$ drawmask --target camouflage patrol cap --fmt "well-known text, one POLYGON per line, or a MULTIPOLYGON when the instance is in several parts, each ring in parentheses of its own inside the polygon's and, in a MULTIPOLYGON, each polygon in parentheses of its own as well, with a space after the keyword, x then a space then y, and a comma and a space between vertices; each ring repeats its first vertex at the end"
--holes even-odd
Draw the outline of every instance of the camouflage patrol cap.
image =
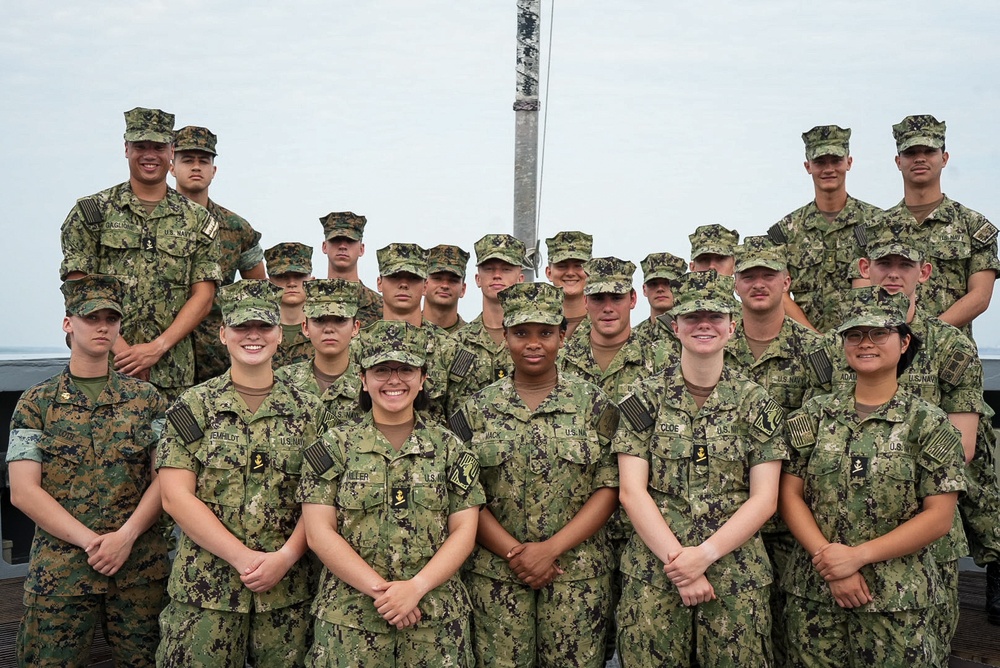
POLYGON ((496 259, 522 268, 525 262, 526 250, 525 244, 517 238, 507 234, 487 234, 475 243, 474 248, 477 258, 476 262, 477 266, 483 264, 489 260, 496 259))
POLYGON ((739 311, 739 306, 734 296, 735 284, 733 277, 718 274, 714 269, 704 271, 690 272, 682 276, 673 284, 674 306, 668 313, 674 317, 699 311, 723 313, 733 313, 739 311))
POLYGON ((714 254, 724 256, 734 256, 736 247, 739 241, 739 233, 717 224, 701 225, 689 236, 692 249, 690 258, 695 259, 704 254, 714 254))
POLYGON ((304 312, 307 318, 318 318, 326 316, 334 316, 346 318, 356 317, 358 309, 358 284, 342 279, 314 279, 304 283, 306 298, 304 305, 304 312))
POLYGON ((403 243, 392 243, 376 251, 380 276, 390 276, 401 273, 410 273, 423 279, 427 279, 426 251, 417 244, 403 243))
POLYGON ((77 316, 84 316, 102 309, 109 309, 121 315, 123 314, 122 301, 123 286, 117 278, 111 275, 91 274, 75 280, 68 280, 63 283, 60 289, 64 297, 65 309, 67 313, 77 316))
POLYGON ((365 370, 382 363, 393 361, 417 367, 423 367, 426 361, 428 342, 427 334, 424 329, 403 321, 378 320, 360 331, 359 348, 361 354, 360 366, 365 370))
POLYGON ((273 276, 291 273, 296 273, 308 275, 312 274, 312 263, 313 247, 304 244, 293 242, 286 242, 275 245, 264 252, 268 276, 273 276))
POLYGON ((876 260, 893 255, 897 255, 915 262, 920 262, 924 256, 923 249, 915 236, 909 233, 906 229, 899 225, 879 225, 874 230, 875 234, 867 240, 866 249, 866 256, 871 260, 876 260))
POLYGON ((577 231, 563 231, 558 233, 553 237, 546 239, 546 243, 549 263, 553 264, 567 260, 574 259, 584 261, 590 260, 592 256, 593 239, 592 235, 577 231))
POLYGON ((910 298, 904 293, 891 294, 881 287, 875 286, 870 286, 851 290, 848 294, 850 300, 844 322, 836 329, 836 333, 842 333, 850 329, 858 327, 896 327, 906 323, 906 317, 910 304, 910 298))
POLYGON ((667 252, 649 254, 641 261, 644 283, 654 279, 676 280, 688 270, 688 261, 667 252))
POLYGON ((147 141, 168 144, 173 142, 174 134, 173 129, 175 118, 173 114, 157 109, 137 108, 124 112, 126 124, 126 130, 124 134, 125 141, 132 142, 147 141))
POLYGON ((849 156, 849 140, 851 136, 851 130, 834 125, 817 126, 802 134, 802 139, 805 145, 805 153, 807 160, 813 160, 819 157, 829 155, 844 157, 849 156))
POLYGON ((943 149, 945 142, 946 123, 937 121, 932 115, 912 115, 906 117, 899 123, 893 125, 893 134, 897 147, 897 152, 901 153, 909 148, 916 146, 924 146, 943 149))
POLYGON ((428 275, 439 272, 446 272, 454 274, 464 279, 466 275, 466 270, 470 254, 459 247, 454 245, 442 244, 427 250, 425 258, 428 275))
POLYGON ((279 322, 279 306, 283 290, 266 279, 245 279, 220 288, 218 295, 223 317, 223 321, 226 326, 236 326, 252 321, 259 321, 276 326, 279 322))
POLYGON ((509 286, 498 293, 498 298, 504 313, 502 322, 504 327, 511 327, 526 323, 536 323, 550 325, 561 325, 564 319, 563 310, 563 289, 545 282, 524 282, 509 286))
POLYGON ((320 218, 324 231, 324 239, 328 240, 338 237, 344 237, 360 242, 363 238, 364 229, 368 219, 364 216, 349 212, 332 212, 320 218))
POLYGON ((185 126, 176 132, 174 139, 174 148, 176 152, 185 151, 201 151, 216 156, 217 136, 207 128, 196 126, 185 126))
POLYGON ((742 272, 755 267, 763 267, 777 271, 783 271, 787 269, 787 260, 784 246, 777 246, 768 236, 749 236, 744 239, 742 244, 736 249, 736 257, 735 272, 742 272))
POLYGON ((621 294, 630 293, 633 289, 633 275, 636 269, 634 263, 614 257, 600 257, 591 259, 584 264, 584 268, 588 276, 588 280, 584 290, 584 295, 592 295, 604 293, 621 294))

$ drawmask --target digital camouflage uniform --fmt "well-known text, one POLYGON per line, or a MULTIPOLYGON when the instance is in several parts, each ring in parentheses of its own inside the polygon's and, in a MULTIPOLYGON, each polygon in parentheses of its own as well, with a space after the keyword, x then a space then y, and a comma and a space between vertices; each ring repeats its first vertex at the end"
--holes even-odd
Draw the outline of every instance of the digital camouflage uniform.
MULTIPOLYGON (((363 241, 363 234, 367 221, 366 217, 349 212, 332 212, 319 219, 324 229, 324 239, 328 241, 333 238, 344 237, 358 241, 363 241)), ((383 318, 383 301, 381 295, 358 281, 358 312, 357 317, 363 328, 383 318)))
MULTIPOLYGON (((755 466, 787 457, 783 411, 764 389, 724 364, 717 384, 700 409, 686 387, 680 364, 637 384, 620 405, 623 418, 612 448, 614 452, 641 458, 649 463, 648 493, 681 546, 697 546, 712 536, 750 498, 749 471, 755 466)), ((705 575, 717 598, 693 607, 685 607, 677 589, 664 572, 663 564, 637 533, 633 533, 622 556, 623 590, 617 613, 619 651, 624 665, 651 668, 664 665, 746 666, 769 665, 771 620, 768 595, 773 573, 760 532, 709 566, 705 575)), ((686 274, 679 283, 673 317, 701 311, 732 314, 739 308, 733 295, 733 279, 711 270, 686 274)))
MULTIPOLYGON (((678 362, 681 348, 680 343, 672 328, 672 319, 667 313, 662 315, 645 319, 634 327, 633 331, 641 340, 653 342, 662 341, 666 347, 665 354, 670 366, 678 362)), ((655 279, 664 279, 670 281, 677 281, 688 269, 688 264, 684 259, 666 252, 649 254, 641 262, 644 284, 655 279)))
MULTIPOLYGON (((268 276, 278 276, 291 273, 298 274, 308 277, 312 275, 312 260, 313 248, 305 244, 293 242, 279 243, 264 252, 268 276)), ((278 369, 289 364, 295 364, 309 360, 313 357, 314 351, 311 341, 302 331, 301 323, 282 324, 282 339, 272 360, 272 369, 278 369)))
POLYGON ((513 363, 505 343, 496 344, 486 330, 481 314, 459 330, 457 337, 460 344, 475 353, 479 359, 482 368, 488 372, 488 377, 494 381, 510 376, 513 372, 513 363))
POLYGON ((334 425, 353 420, 361 416, 358 402, 361 389, 360 368, 355 361, 351 361, 346 371, 331 385, 325 391, 321 392, 315 376, 312 359, 307 361, 289 365, 275 371, 275 377, 321 399, 326 409, 327 425, 334 425))
MULTIPOLYGON (((427 250, 425 258, 427 266, 428 277, 435 273, 445 272, 453 274, 461 279, 463 285, 466 278, 466 270, 470 254, 458 246, 445 244, 441 244, 427 250)), ((442 327, 445 331, 454 336, 467 322, 456 312, 457 320, 452 326, 442 327)))
MULTIPOLYGON (((869 238, 885 233, 882 227, 899 227, 904 230, 907 239, 927 249, 933 271, 929 280, 919 286, 917 303, 920 313, 935 317, 940 315, 968 293, 969 276, 981 271, 1000 272, 1000 261, 997 256, 997 228, 982 215, 944 196, 943 201, 919 224, 907 208, 904 200, 870 222, 871 229, 865 231, 869 238)), ((915 145, 944 149, 946 124, 929 115, 907 116, 892 128, 898 154, 915 145)), ((960 329, 972 339, 971 324, 960 329)))
MULTIPOLYGON (((793 454, 784 471, 804 480, 804 498, 826 540, 852 546, 880 537, 916 515, 927 496, 965 490, 961 437, 941 410, 902 389, 863 421, 859 420, 852 390, 817 397, 809 401, 787 421, 793 454)), ((947 595, 929 546, 911 554, 860 568, 874 600, 863 606, 850 609, 839 608, 805 550, 796 550, 780 583, 789 596, 786 611, 791 666, 937 666, 940 652, 929 609, 944 602, 947 595)))
MULTIPOLYGON (((121 335, 129 345, 151 342, 170 326, 190 296, 191 285, 204 281, 219 282, 222 277, 219 265, 218 222, 203 208, 168 187, 166 194, 150 215, 133 192, 129 181, 77 201, 61 228, 62 261, 59 275, 64 279, 72 272, 116 275, 125 286, 124 310, 121 335)), ((194 383, 194 351, 191 337, 184 337, 150 369, 150 380, 169 400, 194 383)), ((172 141, 173 115, 154 110, 136 109, 126 113, 127 126, 126 141, 172 141), (148 127, 160 128, 158 133, 139 132, 148 127)))
MULTIPOLYGON (((246 272, 257 266, 263 259, 263 251, 259 244, 261 236, 245 219, 209 199, 206 208, 219 226, 218 237, 220 249, 219 263, 221 272, 220 287, 234 283, 237 271, 246 272)), ((219 339, 219 331, 222 324, 221 308, 216 297, 209 313, 192 332, 195 361, 195 383, 201 383, 224 372, 229 366, 228 352, 219 339)), ((174 141, 174 151, 200 151, 216 157, 217 136, 205 127, 187 126, 177 131, 174 141)))
MULTIPOLYGON (((250 549, 273 553, 284 545, 300 520, 300 506, 295 500, 305 447, 316 441, 324 427, 324 409, 320 399, 278 379, 256 412, 251 412, 234 387, 229 371, 184 393, 170 410, 155 465, 192 471, 196 476, 196 495, 212 511, 227 530, 250 549)), ((158 666, 241 666, 247 657, 256 666, 302 666, 310 637, 309 602, 313 596, 310 558, 301 558, 273 588, 257 594, 243 585, 239 574, 225 560, 204 549, 182 534, 167 586, 171 600, 161 616, 161 643, 157 654, 158 666)), ((263 280, 244 280, 222 290, 223 316, 228 326, 256 320, 277 324, 280 289, 263 280)))
POLYGON ((316 351, 307 336, 302 332, 301 325, 297 325, 294 329, 283 326, 283 338, 272 360, 272 366, 276 370, 288 365, 297 364, 311 360, 316 351), (290 330, 293 334, 289 335, 290 330))
MULTIPOLYGON (((851 287, 851 280, 857 270, 854 266, 862 248, 864 226, 880 213, 881 209, 848 195, 844 208, 830 222, 817 206, 815 200, 785 216, 768 230, 768 236, 776 243, 785 245, 787 249, 788 270, 792 279, 791 290, 795 302, 818 331, 823 332, 841 323, 840 303, 842 293, 851 287)), ((802 135, 806 158, 811 161, 824 156, 849 157, 849 141, 852 131, 835 125, 816 126, 802 135)))
MULTIPOLYGON (((165 403, 152 385, 113 371, 96 402, 77 386, 67 367, 63 372, 26 390, 18 401, 10 425, 7 463, 26 459, 41 464, 41 488, 75 518, 99 535, 117 531, 133 514, 151 481, 151 455, 162 427, 165 403)), ((154 666, 154 650, 159 637, 157 617, 165 601, 165 581, 168 566, 166 540, 155 530, 147 530, 136 539, 128 558, 114 577, 105 576, 92 569, 85 551, 36 527, 24 587, 25 614, 17 635, 19 666, 88 666, 94 629, 101 624, 117 665, 154 666)), ((64 284, 68 311, 82 315, 107 306, 118 312, 121 307, 106 301, 110 291, 120 292, 117 282, 93 275, 64 284), (106 300, 86 308, 84 303, 91 299, 106 300)))

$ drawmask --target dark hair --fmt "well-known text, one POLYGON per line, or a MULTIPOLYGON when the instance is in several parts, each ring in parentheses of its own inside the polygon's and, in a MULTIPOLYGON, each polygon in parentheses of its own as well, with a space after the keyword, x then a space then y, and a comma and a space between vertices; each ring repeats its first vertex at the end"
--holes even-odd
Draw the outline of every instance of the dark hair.
POLYGON ((896 377, 899 378, 906 370, 915 358, 922 344, 922 340, 914 334, 909 325, 905 323, 896 327, 896 331, 899 333, 901 340, 909 335, 910 341, 907 350, 903 352, 897 364, 896 377))
MULTIPOLYGON (((429 398, 425 389, 422 387, 413 401, 413 411, 422 411, 429 408, 430 402, 429 398)), ((372 411, 373 403, 370 394, 362 387, 359 394, 359 405, 362 412, 366 413, 372 411)), ((426 365, 421 368, 421 372, 426 375, 427 369, 426 365)), ((367 370, 368 369, 362 369, 362 374, 367 370)))

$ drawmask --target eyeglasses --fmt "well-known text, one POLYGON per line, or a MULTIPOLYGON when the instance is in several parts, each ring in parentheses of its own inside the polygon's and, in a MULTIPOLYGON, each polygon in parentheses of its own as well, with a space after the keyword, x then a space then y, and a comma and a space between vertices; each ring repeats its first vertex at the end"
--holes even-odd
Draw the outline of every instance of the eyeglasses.
POLYGON ((843 332, 842 337, 845 344, 853 346, 857 346, 861 344, 866 337, 875 345, 879 345, 884 344, 892 333, 899 332, 894 328, 873 328, 867 331, 855 330, 850 330, 843 332))
POLYGON ((418 372, 418 368, 408 365, 401 365, 397 367, 391 367, 384 365, 378 365, 369 369, 368 371, 374 379, 380 382, 388 381, 394 372, 401 382, 407 382, 417 377, 418 372))

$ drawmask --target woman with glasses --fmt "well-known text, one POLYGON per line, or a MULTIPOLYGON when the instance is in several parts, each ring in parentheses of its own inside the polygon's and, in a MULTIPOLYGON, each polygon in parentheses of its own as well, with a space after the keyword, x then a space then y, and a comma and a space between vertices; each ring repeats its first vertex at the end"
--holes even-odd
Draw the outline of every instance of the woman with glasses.
POLYGON ((424 389, 427 342, 425 331, 406 322, 382 320, 361 331, 359 342, 363 418, 331 427, 321 440, 307 448, 298 499, 302 504, 308 544, 326 567, 312 608, 315 617, 314 640, 307 664, 314 667, 401 666, 471 666, 468 596, 457 572, 473 548, 483 494, 478 481, 479 463, 447 429, 421 417, 428 401, 424 389))
POLYGON ((781 478, 780 513, 803 549, 794 553, 781 583, 787 594, 786 617, 791 666, 934 666, 940 662, 930 611, 946 599, 945 587, 928 546, 951 529, 958 493, 966 489, 961 435, 939 408, 900 388, 898 381, 920 346, 905 321, 910 302, 906 294, 890 294, 877 286, 853 290, 848 319, 838 328, 845 358, 857 377, 855 386, 811 399, 787 421, 792 451, 781 478))

